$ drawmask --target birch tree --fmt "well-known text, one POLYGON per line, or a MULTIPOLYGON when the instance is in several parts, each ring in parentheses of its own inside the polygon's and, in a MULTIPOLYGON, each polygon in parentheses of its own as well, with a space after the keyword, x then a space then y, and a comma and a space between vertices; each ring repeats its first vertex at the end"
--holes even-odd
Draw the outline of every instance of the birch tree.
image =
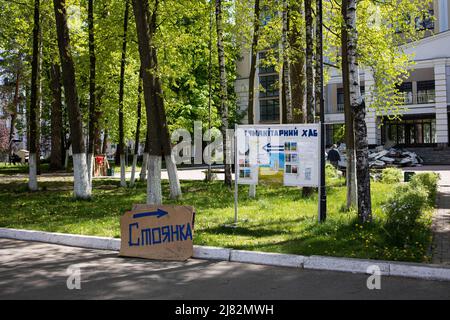
MULTIPOLYGON (((341 28, 341 43, 342 59, 341 64, 344 95, 344 107, 345 129, 346 157, 347 164, 346 171, 346 205, 347 209, 357 206, 356 167, 356 159, 354 143, 354 125, 352 109, 350 103, 350 82, 349 75, 348 52, 348 31, 344 24, 341 28)), ((342 0, 342 4, 341 9, 342 17, 346 17, 347 15, 348 0, 342 0)))
POLYGON ((348 63, 349 81, 350 103, 353 115, 356 153, 356 170, 358 197, 358 217, 362 223, 369 222, 372 220, 371 196, 370 183, 370 177, 368 155, 367 128, 365 120, 366 112, 365 102, 361 94, 357 53, 358 43, 358 34, 356 26, 357 10, 357 4, 356 0, 348 0, 345 18, 345 26, 348 32, 347 47, 348 63))

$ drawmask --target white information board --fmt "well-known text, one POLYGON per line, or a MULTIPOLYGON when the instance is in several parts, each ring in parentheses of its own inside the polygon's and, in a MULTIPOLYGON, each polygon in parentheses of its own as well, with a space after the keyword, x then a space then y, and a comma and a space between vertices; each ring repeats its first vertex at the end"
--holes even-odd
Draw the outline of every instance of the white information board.
POLYGON ((315 187, 319 186, 320 178, 320 124, 290 124, 286 125, 240 125, 236 127, 235 141, 237 184, 257 184, 262 180, 269 182, 279 182, 286 186, 294 186, 315 187))

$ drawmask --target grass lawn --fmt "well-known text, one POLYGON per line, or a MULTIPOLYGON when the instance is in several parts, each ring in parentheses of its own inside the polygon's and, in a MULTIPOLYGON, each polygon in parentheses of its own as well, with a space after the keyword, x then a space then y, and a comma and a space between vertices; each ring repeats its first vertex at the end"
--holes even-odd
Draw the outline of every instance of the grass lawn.
MULTIPOLYGON (((182 181, 183 199, 177 202, 168 200, 169 188, 167 180, 163 183, 164 203, 173 203, 193 205, 196 209, 195 243, 199 245, 219 246, 247 250, 252 250, 309 255, 323 255, 424 262, 429 261, 428 250, 431 241, 430 218, 426 228, 420 232, 416 245, 407 247, 396 247, 389 243, 389 236, 383 227, 384 215, 381 206, 387 195, 392 191, 393 185, 372 182, 372 191, 374 214, 374 223, 364 226, 358 225, 355 211, 346 212, 342 209, 345 199, 345 188, 343 179, 328 179, 328 218, 325 224, 317 224, 317 193, 310 199, 302 199, 300 189, 265 185, 257 187, 257 199, 247 199, 248 188, 240 185, 239 208, 240 227, 233 229, 222 225, 232 223, 234 218, 233 191, 224 187, 222 182, 182 181)), ((145 203, 145 185, 139 182, 134 189, 117 188, 118 180, 104 179, 94 179, 93 199, 89 201, 75 201, 72 197, 72 182, 65 180, 40 182, 41 191, 34 193, 28 193, 25 180, 7 180, 0 173, 0 227, 5 227, 101 236, 120 237, 119 217, 136 203, 145 203)), ((431 218, 431 210, 426 215, 431 218)))

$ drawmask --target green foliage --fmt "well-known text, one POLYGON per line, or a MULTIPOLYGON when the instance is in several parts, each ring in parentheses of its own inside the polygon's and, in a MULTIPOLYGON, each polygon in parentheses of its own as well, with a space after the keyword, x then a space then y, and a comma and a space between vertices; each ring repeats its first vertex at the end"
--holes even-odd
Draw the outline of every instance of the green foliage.
POLYGON ((345 125, 333 125, 333 143, 345 142, 345 125))
POLYGON ((403 171, 397 168, 387 168, 382 171, 381 181, 384 183, 392 184, 399 183, 403 181, 403 171))
POLYGON ((327 163, 325 168, 326 176, 327 179, 335 179, 339 177, 340 176, 337 169, 332 165, 328 163, 327 163))
POLYGON ((394 245, 398 247, 403 247, 411 245, 420 240, 421 237, 425 237, 429 232, 429 212, 430 208, 429 203, 429 193, 423 184, 418 183, 413 184, 398 185, 392 194, 383 206, 386 216, 386 220, 385 227, 389 237, 389 241, 394 245))
POLYGON ((439 178, 439 175, 433 172, 426 172, 428 173, 423 173, 417 174, 413 176, 410 182, 411 185, 415 187, 424 187, 427 192, 428 196, 428 202, 430 206, 434 206, 436 197, 439 178))

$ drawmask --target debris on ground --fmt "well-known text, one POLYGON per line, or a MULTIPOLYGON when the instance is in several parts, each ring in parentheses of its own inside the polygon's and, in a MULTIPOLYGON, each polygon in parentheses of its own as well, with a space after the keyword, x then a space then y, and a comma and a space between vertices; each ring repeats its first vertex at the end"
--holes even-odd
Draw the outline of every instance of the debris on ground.
MULTIPOLYGON (((395 148, 384 148, 383 146, 379 146, 374 149, 369 150, 369 167, 373 169, 383 169, 389 167, 415 167, 422 166, 423 163, 423 159, 415 153, 409 151, 405 149, 395 148)), ((345 144, 341 144, 338 148, 341 156, 341 160, 339 163, 339 167, 346 168, 346 151, 345 144)))
POLYGON ((400 149, 394 148, 384 149, 378 148, 373 150, 369 150, 369 166, 372 168, 398 167, 407 167, 421 166, 423 162, 422 158, 415 153, 404 149, 400 149))

